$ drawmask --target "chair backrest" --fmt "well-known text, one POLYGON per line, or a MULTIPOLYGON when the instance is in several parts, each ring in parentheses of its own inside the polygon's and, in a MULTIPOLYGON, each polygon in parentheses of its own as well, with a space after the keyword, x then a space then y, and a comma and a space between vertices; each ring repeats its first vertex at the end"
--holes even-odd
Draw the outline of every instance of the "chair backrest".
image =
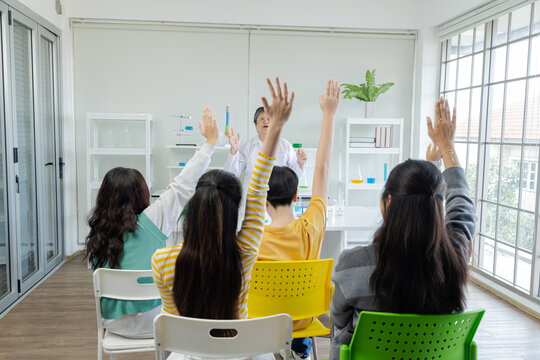
POLYGON ((250 318, 254 318, 283 313, 289 314, 293 320, 304 319, 321 315, 329 311, 331 296, 330 284, 332 269, 333 259, 323 259, 319 260, 291 261, 256 261, 251 276, 251 281, 248 296, 248 310, 250 318))
POLYGON ((162 359, 162 351, 169 351, 199 358, 226 358, 247 357, 269 353, 277 353, 283 348, 288 354, 290 350, 292 331, 292 318, 286 314, 281 314, 263 318, 240 320, 213 320, 192 318, 163 314, 156 317, 154 321, 154 332, 156 359, 162 359), (221 337, 212 330, 230 329, 231 337, 221 337))
POLYGON ((475 311, 446 315, 425 315, 385 313, 364 311, 360 313, 358 323, 349 346, 344 345, 341 349, 340 359, 368 360, 375 359, 407 359, 411 358, 429 359, 462 360, 471 358, 470 353, 473 338, 485 311, 475 311))
POLYGON ((100 298, 104 297, 121 300, 149 300, 160 299, 160 293, 153 281, 152 270, 124 270, 100 268, 93 272, 93 277, 94 293, 96 304, 96 309, 98 328, 98 341, 99 343, 103 332, 101 314, 101 307, 100 298))
POLYGON ((104 297, 121 300, 151 300, 160 298, 159 291, 153 281, 152 270, 128 270, 108 269, 102 268, 95 271, 93 275, 94 289, 95 298, 104 297))

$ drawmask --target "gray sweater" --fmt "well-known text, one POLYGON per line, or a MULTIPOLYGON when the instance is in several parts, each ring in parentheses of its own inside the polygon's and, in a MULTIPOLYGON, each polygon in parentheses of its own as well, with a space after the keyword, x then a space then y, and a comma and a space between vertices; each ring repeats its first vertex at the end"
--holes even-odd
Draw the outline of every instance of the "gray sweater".
MULTIPOLYGON (((339 359, 339 350, 342 344, 349 344, 351 340, 360 312, 364 310, 371 311, 386 311, 379 306, 376 296, 370 288, 370 279, 377 263, 376 247, 372 244, 367 246, 359 246, 343 252, 337 262, 332 279, 335 284, 335 290, 331 306, 332 316, 336 329, 331 348, 330 359, 335 360, 339 359)), ((451 167, 442 172, 447 186, 446 191, 446 220, 452 229, 463 236, 452 238, 463 251, 464 256, 469 258, 470 254, 469 245, 472 240, 475 230, 476 215, 474 203, 471 198, 464 171, 461 167, 451 167)))

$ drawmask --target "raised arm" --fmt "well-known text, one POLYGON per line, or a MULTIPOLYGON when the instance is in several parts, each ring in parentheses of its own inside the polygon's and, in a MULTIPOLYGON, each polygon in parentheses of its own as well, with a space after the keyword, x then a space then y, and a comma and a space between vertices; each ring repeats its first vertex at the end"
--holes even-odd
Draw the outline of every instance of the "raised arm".
POLYGON ((291 113, 294 99, 294 92, 292 92, 289 99, 287 84, 285 82, 282 91, 279 79, 280 78, 276 77, 276 83, 277 93, 268 77, 267 80, 272 97, 272 102, 270 105, 265 97, 261 98, 264 108, 270 119, 270 125, 261 152, 262 155, 270 157, 274 157, 278 146, 282 130, 291 113))
MULTIPOLYGON (((264 228, 264 219, 269 178, 272 171, 274 160, 282 129, 291 113, 294 93, 288 98, 287 84, 284 84, 284 93, 282 93, 278 77, 276 79, 277 95, 269 79, 267 79, 272 96, 272 105, 268 104, 266 98, 262 98, 264 107, 270 118, 270 124, 265 141, 255 163, 250 180, 247 196, 245 216, 237 240, 242 263, 242 274, 243 278, 241 294, 247 294, 252 268, 257 258, 264 228)), ((247 318, 247 299, 245 296, 239 304, 239 318, 247 318)))
POLYGON ((451 230, 463 235, 457 238, 452 236, 452 240, 458 244, 463 250, 467 257, 470 256, 470 244, 474 235, 476 220, 476 213, 474 203, 471 197, 464 170, 460 166, 459 160, 454 145, 454 137, 456 126, 456 111, 455 107, 451 118, 449 104, 441 98, 437 101, 435 109, 435 118, 433 123, 430 117, 427 118, 428 126, 428 133, 434 144, 438 148, 446 169, 443 173, 446 184, 446 220, 451 230))
POLYGON ((326 200, 328 198, 329 178, 328 174, 331 160, 334 134, 334 126, 335 116, 340 100, 340 88, 335 80, 333 79, 328 81, 325 92, 320 95, 319 101, 323 115, 320 138, 317 151, 312 190, 312 195, 316 195, 320 196, 326 200))
POLYGON ((152 204, 144 210, 145 215, 167 236, 173 231, 177 223, 183 208, 194 193, 196 185, 201 175, 206 172, 210 162, 218 136, 218 129, 216 121, 216 114, 212 119, 212 111, 209 107, 205 107, 203 114, 203 123, 199 123, 201 133, 207 140, 200 150, 195 153, 193 157, 189 160, 184 168, 174 179, 167 190, 152 204))

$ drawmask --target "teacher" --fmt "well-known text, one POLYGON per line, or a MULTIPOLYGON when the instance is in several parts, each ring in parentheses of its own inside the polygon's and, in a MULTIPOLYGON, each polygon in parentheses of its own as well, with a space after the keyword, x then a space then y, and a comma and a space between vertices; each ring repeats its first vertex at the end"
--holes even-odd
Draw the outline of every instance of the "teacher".
MULTIPOLYGON (((257 156, 263 145, 269 125, 270 119, 263 107, 259 107, 255 112, 254 117, 254 122, 258 135, 252 138, 246 143, 240 146, 240 134, 234 134, 233 128, 229 128, 228 136, 231 148, 224 166, 224 170, 233 173, 239 178, 244 171, 243 188, 243 201, 245 201, 251 173, 253 169, 257 156)), ((276 159, 274 166, 286 166, 292 169, 299 178, 303 175, 306 163, 308 159, 306 153, 301 149, 295 152, 290 142, 281 137, 275 155, 276 159)), ((239 214, 239 222, 243 218, 243 214, 239 214)), ((243 209, 242 205, 239 209, 243 209)))

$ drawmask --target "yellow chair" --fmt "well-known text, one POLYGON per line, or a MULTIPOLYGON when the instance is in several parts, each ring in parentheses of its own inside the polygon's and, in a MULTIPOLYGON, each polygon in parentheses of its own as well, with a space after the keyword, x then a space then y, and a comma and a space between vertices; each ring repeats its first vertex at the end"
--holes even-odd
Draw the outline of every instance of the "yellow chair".
POLYGON ((312 337, 313 341, 313 349, 314 359, 317 360, 317 351, 315 336, 331 335, 332 331, 324 326, 316 317, 329 312, 334 287, 330 283, 333 263, 333 259, 322 259, 320 260, 290 261, 256 261, 251 276, 251 281, 248 296, 248 310, 250 318, 258 318, 283 313, 289 314, 293 320, 314 318, 313 322, 307 328, 292 332, 292 338, 312 337))

